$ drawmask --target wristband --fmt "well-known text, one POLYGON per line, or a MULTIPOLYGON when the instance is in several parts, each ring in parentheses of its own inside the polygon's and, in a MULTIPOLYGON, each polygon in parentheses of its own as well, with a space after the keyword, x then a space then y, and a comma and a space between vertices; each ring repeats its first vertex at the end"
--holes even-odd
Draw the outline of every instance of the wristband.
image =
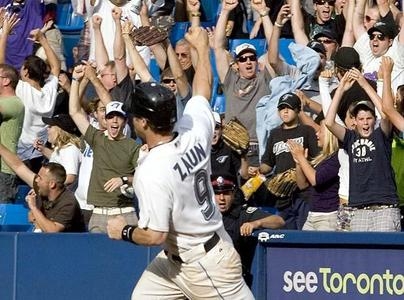
POLYGON ((275 21, 274 24, 276 27, 281 28, 285 25, 280 24, 275 21))
POLYGON ((127 176, 123 176, 121 177, 120 177, 123 183, 124 184, 128 184, 128 177, 127 176))
POLYGON ((130 225, 126 225, 122 230, 121 235, 122 240, 134 243, 134 244, 138 244, 132 239, 132 235, 134 231, 137 227, 137 226, 130 225))
POLYGON ((199 12, 190 12, 189 15, 191 17, 200 17, 201 15, 201 13, 199 12))

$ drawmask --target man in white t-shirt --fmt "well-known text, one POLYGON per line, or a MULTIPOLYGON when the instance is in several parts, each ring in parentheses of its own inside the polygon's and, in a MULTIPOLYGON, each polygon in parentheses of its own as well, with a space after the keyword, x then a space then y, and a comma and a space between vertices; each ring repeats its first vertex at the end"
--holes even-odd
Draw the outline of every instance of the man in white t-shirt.
POLYGON ((176 123, 175 94, 157 83, 142 83, 136 86, 133 109, 134 117, 133 122, 137 135, 145 141, 149 151, 145 156, 139 159, 135 175, 134 186, 139 202, 140 212, 138 226, 127 225, 121 217, 108 220, 108 235, 114 239, 120 239, 147 246, 160 245, 164 248, 147 268, 138 282, 132 294, 132 299, 168 298, 173 299, 230 299, 254 299, 242 277, 240 258, 224 228, 220 212, 215 204, 214 195, 210 181, 210 153, 215 123, 209 103, 212 79, 211 67, 209 61, 209 54, 207 33, 200 28, 192 27, 186 37, 198 54, 198 62, 194 79, 193 92, 194 96, 188 102, 182 118, 176 123))

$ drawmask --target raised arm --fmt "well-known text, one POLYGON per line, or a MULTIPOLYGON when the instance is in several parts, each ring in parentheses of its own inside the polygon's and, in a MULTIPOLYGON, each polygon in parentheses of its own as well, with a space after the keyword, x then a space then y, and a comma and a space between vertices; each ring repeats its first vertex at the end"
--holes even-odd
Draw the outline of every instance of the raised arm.
POLYGON ((108 91, 104 86, 98 77, 97 77, 95 69, 88 61, 83 69, 84 73, 84 77, 82 77, 80 84, 81 86, 82 81, 86 78, 91 82, 94 87, 96 92, 102 103, 106 106, 108 103, 112 101, 111 95, 108 91))
POLYGON ((9 36, 11 32, 14 27, 19 21, 18 15, 14 14, 10 16, 8 16, 5 12, 5 8, 3 7, 1 8, 0 9, 0 15, 3 15, 2 32, 0 38, 0 63, 5 63, 6 48, 8 36, 9 36))
POLYGON ((367 0, 357 0, 355 6, 353 16, 353 23, 352 21, 353 27, 353 31, 355 39, 358 40, 361 35, 366 32, 366 29, 363 22, 365 13, 366 1, 367 0))
POLYGON ((122 15, 122 10, 118 7, 114 7, 112 10, 112 14, 115 25, 115 34, 113 48, 117 81, 118 85, 128 74, 128 68, 126 62, 126 57, 125 44, 123 40, 122 33, 121 19, 122 15))
POLYGON ((84 135, 90 125, 86 114, 82 108, 79 97, 79 85, 84 75, 84 70, 86 66, 82 65, 79 65, 74 68, 72 75, 72 83, 70 91, 69 104, 69 113, 75 123, 82 134, 84 135))
MULTIPOLYGON (((186 75, 182 68, 177 56, 169 41, 167 41, 167 55, 170 68, 175 80, 177 87, 178 94, 182 97, 186 97, 189 94, 190 88, 186 75)), ((194 27, 197 28, 199 27, 194 27)))
POLYGON ((48 42, 43 32, 39 29, 35 29, 31 31, 29 35, 29 39, 35 42, 38 42, 43 48, 44 49, 47 60, 50 67, 50 73, 55 76, 58 77, 60 72, 61 67, 60 65, 60 61, 56 54, 48 42))
POLYGON ((200 1, 198 0, 186 0, 186 7, 188 14, 188 18, 191 24, 191 27, 199 27, 200 25, 200 15, 201 17, 200 8, 200 1))
POLYGON ((33 184, 36 174, 29 169, 20 159, 17 155, 9 150, 4 146, 0 143, 0 155, 7 165, 22 179, 25 183, 31 187, 33 187, 33 184))
MULTIPOLYGON (((273 32, 273 25, 269 17, 269 11, 270 9, 266 6, 266 2, 264 1, 251 1, 251 5, 253 9, 260 17, 263 28, 266 41, 268 45, 271 45, 270 49, 271 47, 272 49, 271 39, 273 32)), ((267 56, 267 59, 269 63, 269 56, 267 56)))
POLYGON ((355 39, 353 31, 353 22, 355 6, 355 0, 347 0, 346 7, 344 7, 344 11, 346 11, 345 17, 346 21, 345 28, 341 44, 341 47, 351 47, 355 44, 355 39))
POLYGON ((129 34, 133 28, 133 24, 128 20, 123 24, 122 32, 123 40, 127 49, 128 53, 133 65, 135 73, 139 76, 142 82, 149 82, 152 78, 152 77, 148 68, 142 57, 139 53, 134 44, 129 34))
POLYGON ((400 131, 404 131, 404 119, 402 115, 394 108, 394 99, 393 94, 391 88, 391 73, 394 65, 394 61, 389 56, 383 56, 382 59, 381 66, 380 70, 382 71, 383 85, 382 103, 382 107, 383 111, 392 124, 400 131))
POLYGON ((336 117, 338 108, 342 97, 346 90, 347 90, 353 85, 354 79, 350 78, 350 71, 348 71, 341 80, 339 85, 335 93, 332 101, 327 113, 325 117, 325 124, 330 131, 339 139, 337 140, 343 141, 346 132, 346 128, 336 122, 336 117))
POLYGON ((198 56, 198 62, 195 71, 193 82, 193 96, 199 95, 203 96, 209 101, 211 96, 212 84, 212 70, 209 57, 209 47, 208 36, 206 31, 200 27, 191 27, 185 36, 186 39, 196 51, 198 56))
POLYGON ((222 8, 216 26, 214 38, 215 38, 215 48, 214 50, 215 54, 216 66, 220 82, 224 82, 225 77, 230 67, 230 60, 227 54, 226 45, 226 26, 229 16, 230 12, 238 5, 238 1, 234 1, 235 3, 230 4, 226 1, 222 1, 222 8))
POLYGON ((293 34, 296 44, 307 45, 309 41, 308 35, 307 37, 304 27, 304 23, 302 11, 300 5, 300 1, 298 0, 291 0, 291 22, 293 34))
POLYGON ((277 16, 273 29, 269 43, 270 46, 268 52, 268 60, 271 66, 279 76, 282 72, 284 63, 279 56, 279 39, 281 34, 281 30, 285 23, 290 20, 291 14, 290 5, 285 3, 281 8, 277 16))
POLYGON ((100 27, 102 22, 102 17, 101 16, 97 14, 98 15, 93 15, 92 20, 91 18, 93 28, 95 48, 95 59, 97 64, 97 68, 98 70, 102 70, 107 62, 109 61, 108 54, 102 35, 100 27))

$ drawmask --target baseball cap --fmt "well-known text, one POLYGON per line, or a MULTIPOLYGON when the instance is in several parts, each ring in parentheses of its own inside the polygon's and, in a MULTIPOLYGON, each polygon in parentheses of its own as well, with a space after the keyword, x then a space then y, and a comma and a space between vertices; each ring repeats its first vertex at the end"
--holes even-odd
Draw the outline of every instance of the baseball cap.
POLYGON ((252 44, 246 43, 242 43, 235 48, 234 52, 236 56, 237 57, 238 57, 247 52, 254 52, 252 53, 256 54, 256 49, 252 44))
POLYGON ((79 136, 81 135, 79 130, 74 122, 70 116, 71 115, 65 114, 61 114, 48 118, 50 117, 42 117, 42 121, 46 124, 52 126, 57 126, 61 128, 63 130, 69 133, 74 135, 79 136))
POLYGON ((353 48, 351 47, 340 47, 336 53, 334 57, 334 60, 335 66, 341 69, 345 70, 349 70, 352 68, 360 68, 361 64, 358 52, 353 48))
POLYGON ((219 113, 215 112, 213 112, 213 114, 216 125, 220 125, 221 127, 222 123, 221 118, 219 113))
POLYGON ((385 23, 383 22, 378 22, 374 24, 373 27, 368 30, 368 34, 370 35, 374 32, 380 32, 386 36, 392 39, 395 37, 395 31, 393 26, 385 23))
POLYGON ((235 183, 229 178, 222 176, 219 176, 212 178, 212 185, 215 193, 220 192, 232 191, 235 187, 235 183))
POLYGON ((294 110, 295 109, 299 109, 300 111, 301 106, 301 102, 299 98, 296 94, 292 93, 286 93, 280 97, 277 107, 278 109, 283 106, 287 106, 294 110))
POLYGON ((335 41, 337 40, 337 36, 336 32, 331 30, 327 28, 324 29, 313 36, 313 39, 316 40, 321 37, 326 37, 330 39, 335 41))
POLYGON ((315 40, 311 40, 307 45, 307 46, 315 51, 324 55, 326 54, 326 50, 323 44, 315 40))
POLYGON ((120 114, 122 116, 126 118, 126 113, 123 109, 123 103, 116 101, 110 101, 106 106, 106 112, 105 116, 108 117, 109 114, 114 113, 120 114))
POLYGON ((373 103, 369 101, 365 100, 360 100, 362 101, 358 101, 354 106, 352 112, 355 117, 361 108, 367 110, 371 110, 373 113, 374 115, 375 111, 375 107, 373 103))

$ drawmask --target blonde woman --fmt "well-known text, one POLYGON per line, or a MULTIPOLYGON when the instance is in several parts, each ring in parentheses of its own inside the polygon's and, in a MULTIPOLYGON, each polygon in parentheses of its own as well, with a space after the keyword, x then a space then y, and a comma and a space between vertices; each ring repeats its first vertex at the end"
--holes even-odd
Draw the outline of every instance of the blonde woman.
POLYGON ((52 147, 50 148, 46 147, 43 141, 36 139, 34 143, 34 148, 41 152, 50 162, 56 162, 62 165, 65 169, 67 174, 65 184, 72 190, 74 190, 76 186, 76 181, 81 160, 80 143, 79 132, 77 128, 69 115, 65 114, 61 114, 50 118, 42 118, 43 122, 48 125, 48 141, 52 147))
POLYGON ((338 140, 326 127, 323 120, 320 124, 320 130, 316 133, 318 144, 322 149, 319 155, 309 162, 307 158, 307 151, 299 144, 292 140, 287 141, 291 153, 296 163, 297 183, 298 187, 302 190, 312 185, 312 195, 310 205, 310 210, 306 221, 302 230, 312 230, 335 231, 337 223, 337 213, 339 205, 339 197, 338 193, 339 185, 339 178, 338 173, 340 165, 338 159, 338 140))

